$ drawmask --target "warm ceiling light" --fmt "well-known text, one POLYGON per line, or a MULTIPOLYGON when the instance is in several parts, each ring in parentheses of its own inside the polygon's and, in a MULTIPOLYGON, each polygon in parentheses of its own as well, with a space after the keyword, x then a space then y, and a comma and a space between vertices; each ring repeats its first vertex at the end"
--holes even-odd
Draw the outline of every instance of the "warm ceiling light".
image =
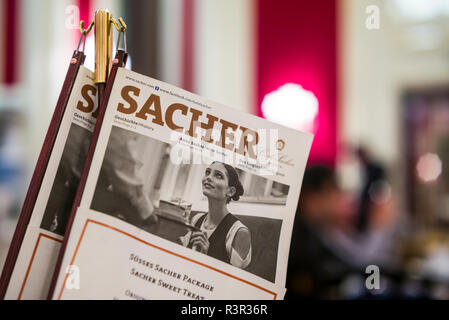
POLYGON ((433 20, 439 17, 443 17, 449 15, 449 2, 446 0, 394 0, 387 3, 388 9, 395 15, 399 16, 402 20, 410 22, 416 22, 433 20))
POLYGON ((265 96, 262 102, 262 111, 265 118, 276 123, 292 128, 307 131, 313 131, 313 126, 314 120, 318 113, 318 101, 313 93, 302 88, 299 84, 287 83, 265 96))
POLYGON ((440 175, 442 171, 442 163, 438 155, 431 153, 427 153, 419 157, 416 168, 418 176, 422 181, 428 183, 436 180, 440 175))

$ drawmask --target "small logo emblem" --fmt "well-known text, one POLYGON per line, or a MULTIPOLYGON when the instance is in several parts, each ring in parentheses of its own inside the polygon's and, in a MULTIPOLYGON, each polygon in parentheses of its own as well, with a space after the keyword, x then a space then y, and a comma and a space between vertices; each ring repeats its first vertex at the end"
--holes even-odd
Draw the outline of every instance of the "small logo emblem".
POLYGON ((276 147, 278 151, 280 151, 284 149, 285 145, 285 141, 281 139, 278 139, 276 143, 276 147))

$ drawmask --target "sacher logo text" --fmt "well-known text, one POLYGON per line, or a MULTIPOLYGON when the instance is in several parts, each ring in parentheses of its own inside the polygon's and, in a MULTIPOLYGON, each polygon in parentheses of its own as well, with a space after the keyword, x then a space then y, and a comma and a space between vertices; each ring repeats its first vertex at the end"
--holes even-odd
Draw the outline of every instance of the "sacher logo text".
POLYGON ((139 88, 131 85, 126 85, 121 88, 121 99, 115 109, 120 113, 133 116, 138 120, 143 120, 159 126, 168 127, 172 133, 171 138, 176 144, 172 151, 171 158, 172 162, 195 163, 210 162, 210 159, 222 161, 236 165, 244 165, 256 170, 259 174, 268 175, 276 174, 282 164, 291 165, 290 161, 285 161, 285 155, 280 155, 279 151, 285 148, 285 141, 279 137, 279 131, 273 128, 267 129, 263 128, 256 130, 221 118, 211 113, 207 113, 182 103, 171 103, 168 107, 163 106, 163 98, 158 94, 150 93, 146 96, 141 96, 142 92, 139 88))

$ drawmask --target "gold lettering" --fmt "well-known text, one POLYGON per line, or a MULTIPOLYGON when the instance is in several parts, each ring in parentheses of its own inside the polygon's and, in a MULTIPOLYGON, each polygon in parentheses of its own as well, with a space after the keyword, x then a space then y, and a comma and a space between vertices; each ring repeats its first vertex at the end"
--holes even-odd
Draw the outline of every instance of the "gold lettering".
POLYGON ((126 108, 123 103, 119 103, 117 106, 117 110, 125 114, 131 114, 135 112, 137 110, 138 106, 136 101, 130 96, 130 92, 131 92, 135 93, 133 94, 138 97, 140 93, 140 89, 136 87, 132 86, 124 86, 121 91, 121 94, 122 98, 130 105, 126 108))
POLYGON ((144 120, 147 120, 147 114, 153 115, 154 117, 152 121, 154 123, 160 125, 164 125, 162 118, 160 99, 160 97, 156 95, 153 94, 152 93, 146 102, 138 113, 136 113, 136 117, 140 118, 144 120), (152 105, 154 105, 154 109, 150 109, 152 105))
POLYGON ((192 114, 191 122, 189 131, 187 133, 191 136, 195 138, 196 138, 196 129, 200 126, 201 128, 206 130, 206 131, 205 135, 201 137, 202 140, 209 143, 213 142, 212 135, 212 130, 216 121, 218 120, 218 118, 212 115, 208 114, 206 114, 208 121, 207 123, 201 122, 199 120, 199 116, 202 115, 202 112, 193 108, 190 108, 190 111, 192 114))
POLYGON ((221 118, 220 122, 222 125, 220 139, 216 144, 221 147, 229 150, 233 150, 234 148, 234 142, 233 144, 234 138, 234 132, 239 126, 235 124, 222 119, 221 118), (226 143, 226 142, 227 137, 228 138, 233 142, 230 143, 226 143), (232 128, 233 132, 228 132, 227 128, 232 128))
POLYGON ((182 104, 177 103, 170 105, 167 109, 165 115, 165 121, 168 127, 173 130, 179 130, 183 128, 184 127, 177 126, 173 121, 173 114, 176 110, 180 110, 183 115, 187 114, 188 107, 182 104))
POLYGON ((84 98, 88 105, 84 105, 82 101, 78 101, 77 107, 76 108, 81 111, 85 113, 89 113, 93 111, 94 106, 94 102, 93 98, 94 96, 95 97, 97 91, 96 87, 87 84, 82 87, 81 92, 82 97, 84 98), (93 97, 90 96, 89 93, 91 93, 93 97))
POLYGON ((242 155, 246 155, 248 153, 249 156, 254 159, 257 159, 256 153, 254 149, 256 146, 258 142, 258 135, 256 131, 240 126, 240 131, 241 129, 242 133, 239 144, 239 148, 235 150, 237 152, 242 155), (252 138, 250 142, 248 140, 248 136, 251 136, 252 138))

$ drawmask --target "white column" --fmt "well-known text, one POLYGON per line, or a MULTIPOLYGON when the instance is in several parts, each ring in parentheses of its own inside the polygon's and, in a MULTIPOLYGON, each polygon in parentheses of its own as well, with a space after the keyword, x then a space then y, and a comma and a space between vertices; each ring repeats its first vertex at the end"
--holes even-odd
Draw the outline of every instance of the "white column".
POLYGON ((254 49, 253 43, 255 38, 253 16, 253 0, 232 0, 222 1, 196 0, 195 16, 195 63, 195 87, 198 94, 237 109, 250 112, 254 109, 254 49))
POLYGON ((160 34, 158 38, 158 58, 159 60, 161 80, 177 86, 181 86, 182 66, 182 1, 178 0, 163 0, 158 2, 159 8, 159 26, 160 34))

